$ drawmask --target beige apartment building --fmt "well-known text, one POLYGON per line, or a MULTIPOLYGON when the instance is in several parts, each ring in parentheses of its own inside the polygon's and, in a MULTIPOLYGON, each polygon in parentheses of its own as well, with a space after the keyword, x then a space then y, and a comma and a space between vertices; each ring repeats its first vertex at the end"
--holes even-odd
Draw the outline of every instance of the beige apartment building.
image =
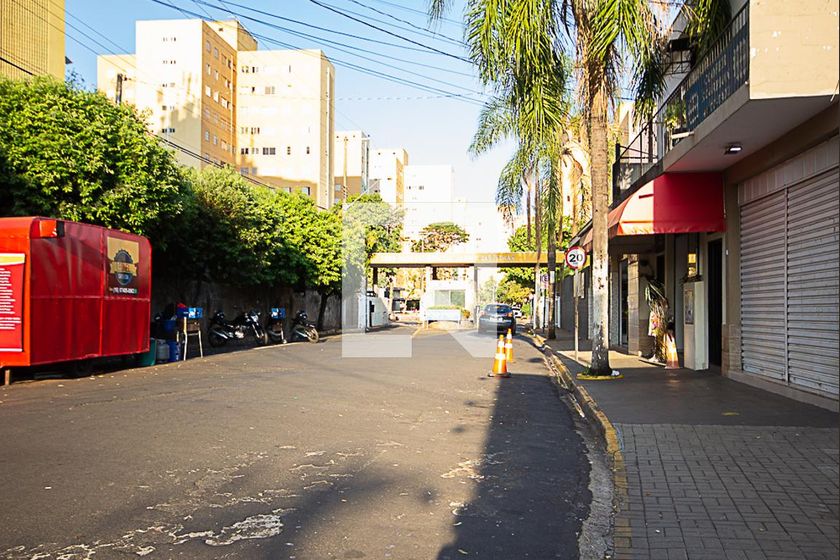
POLYGON ((370 138, 364 131, 356 130, 352 131, 340 131, 335 133, 333 151, 334 155, 333 164, 335 179, 335 196, 337 200, 344 200, 348 197, 358 195, 368 190, 370 165, 370 138))
POLYGON ((0 4, 0 77, 15 79, 23 79, 35 75, 48 75, 63 81, 65 69, 65 0, 3 0, 0 4))
POLYGON ((136 54, 99 56, 97 88, 115 102, 130 103, 146 113, 149 127, 154 133, 180 147, 175 154, 184 165, 203 166, 211 163, 232 165, 243 174, 289 192, 301 192, 313 198, 320 207, 333 205, 332 149, 334 98, 334 68, 322 51, 260 51, 255 38, 237 21, 161 20, 136 22, 136 54))
POLYGON ((399 208, 403 208, 405 193, 404 168, 409 164, 409 157, 407 152, 403 147, 393 149, 377 149, 372 153, 370 167, 369 191, 380 195, 385 202, 399 208))

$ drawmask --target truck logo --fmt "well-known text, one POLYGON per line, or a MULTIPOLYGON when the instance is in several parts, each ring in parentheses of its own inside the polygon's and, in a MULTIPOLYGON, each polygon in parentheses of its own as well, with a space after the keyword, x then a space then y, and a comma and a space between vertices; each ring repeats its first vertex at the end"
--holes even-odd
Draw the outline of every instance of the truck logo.
POLYGON ((127 240, 107 237, 107 248, 109 264, 108 286, 111 293, 117 295, 137 295, 138 290, 135 285, 138 273, 139 247, 137 242, 127 240))

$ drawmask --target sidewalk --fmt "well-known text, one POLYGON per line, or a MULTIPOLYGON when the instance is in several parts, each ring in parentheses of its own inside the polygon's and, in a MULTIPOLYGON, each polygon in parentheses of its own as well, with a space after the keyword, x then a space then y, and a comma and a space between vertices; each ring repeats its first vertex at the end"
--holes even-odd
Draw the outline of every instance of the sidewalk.
MULTIPOLYGON (((579 381, 614 426, 623 458, 625 473, 614 472, 617 477, 627 476, 627 495, 619 497, 614 529, 615 559, 836 559, 840 550, 838 511, 838 414, 742 384, 713 373, 663 369, 622 353, 610 352, 611 365, 626 377, 615 381, 579 381)), ((572 337, 563 331, 558 340, 547 341, 573 377, 585 367, 572 359, 572 337)), ((590 352, 579 352, 580 362, 588 362, 590 352)))

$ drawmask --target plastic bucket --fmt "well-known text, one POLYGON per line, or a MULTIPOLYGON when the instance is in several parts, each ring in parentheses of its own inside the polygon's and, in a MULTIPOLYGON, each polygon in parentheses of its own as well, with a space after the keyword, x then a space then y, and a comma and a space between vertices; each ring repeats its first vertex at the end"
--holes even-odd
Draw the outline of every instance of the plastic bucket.
POLYGON ((137 365, 140 367, 146 367, 154 365, 156 361, 157 355, 157 343, 156 339, 152 338, 149 344, 149 349, 148 351, 137 356, 137 365))
POLYGON ((178 341, 169 341, 167 342, 169 349, 169 362, 177 362, 180 358, 180 349, 178 341))

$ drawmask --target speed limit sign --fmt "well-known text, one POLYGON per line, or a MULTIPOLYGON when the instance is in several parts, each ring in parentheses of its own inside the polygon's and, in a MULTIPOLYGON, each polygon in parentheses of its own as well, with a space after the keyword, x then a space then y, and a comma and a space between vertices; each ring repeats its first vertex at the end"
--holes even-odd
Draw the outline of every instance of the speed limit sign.
POLYGON ((586 261, 586 252, 581 246, 573 246, 566 251, 565 262, 568 267, 574 270, 579 270, 583 268, 586 261))

